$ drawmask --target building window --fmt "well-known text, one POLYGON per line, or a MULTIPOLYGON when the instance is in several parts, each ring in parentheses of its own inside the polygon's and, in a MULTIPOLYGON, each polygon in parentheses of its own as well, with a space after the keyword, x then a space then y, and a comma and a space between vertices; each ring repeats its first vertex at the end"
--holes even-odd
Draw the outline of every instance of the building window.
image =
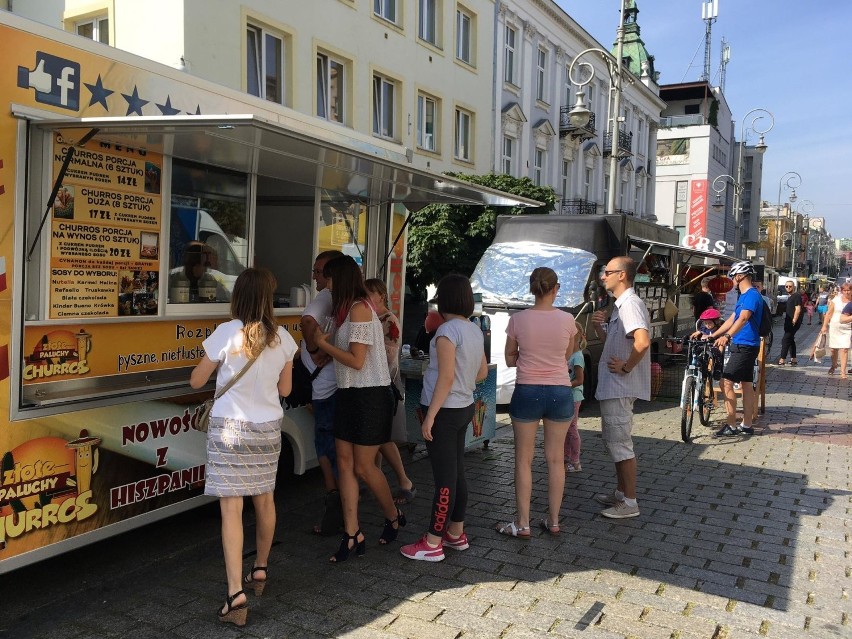
POLYGON ((344 123, 345 85, 345 67, 344 63, 325 54, 317 53, 317 115, 328 120, 337 122, 344 123))
POLYGON ((109 22, 106 16, 92 18, 84 21, 80 21, 75 24, 75 30, 77 35, 105 44, 109 44, 109 22))
POLYGON ((472 52, 473 32, 472 34, 473 24, 473 17, 459 8, 456 13, 456 57, 467 64, 473 64, 472 52))
POLYGON ((374 0, 374 14, 392 23, 396 24, 397 20, 397 0, 374 0))
POLYGON ((373 80, 373 133, 378 136, 389 139, 394 139, 396 135, 395 111, 396 107, 396 85, 391 81, 379 75, 374 75, 373 80))
POLYGON ((261 27, 251 25, 247 27, 247 68, 246 73, 248 93, 279 104, 284 104, 284 39, 281 35, 272 33, 261 27))
POLYGON ((418 37, 423 40, 437 46, 437 0, 418 0, 419 5, 418 18, 418 37))
POLYGON ((545 149, 535 148, 534 159, 533 181, 537 186, 541 186, 544 181, 546 165, 546 153, 545 149))
POLYGON ((637 184, 635 192, 634 210, 634 214, 639 217, 644 217, 644 206, 643 187, 642 180, 637 180, 637 184))
POLYGON ((537 74, 536 95, 536 99, 545 103, 547 98, 546 85, 547 52, 547 51, 540 48, 537 53, 537 74))
POLYGON ((454 155, 456 159, 468 162, 471 161, 472 155, 471 151, 472 129, 472 113, 461 109, 455 109, 455 134, 454 155))
POLYGON ((508 24, 505 28, 505 45, 504 68, 504 81, 512 84, 516 86, 519 84, 516 80, 517 73, 516 66, 516 49, 517 31, 508 24))
POLYGON ((586 167, 584 174, 584 199, 587 201, 592 201, 593 187, 594 179, 593 169, 586 167))
POLYGON ((636 132, 636 147, 638 155, 646 156, 646 151, 643 140, 645 124, 645 120, 641 119, 637 119, 636 132))
POLYGON ((514 154, 515 140, 508 136, 504 136, 503 139, 502 168, 502 172, 507 175, 512 175, 512 167, 514 154))
POLYGON ((563 199, 567 199, 571 197, 571 171, 572 165, 570 160, 563 159, 561 170, 561 191, 563 199))
POLYGON ((417 112, 417 146, 422 149, 434 152, 436 151, 436 122, 438 110, 436 100, 430 97, 422 94, 418 95, 417 112))
POLYGON ((572 106, 574 102, 575 97, 569 71, 570 67, 570 61, 565 68, 564 93, 565 96, 564 105, 572 106))
POLYGON ((672 226, 676 229, 681 230, 686 228, 688 205, 688 181, 677 181, 676 185, 675 206, 672 226))

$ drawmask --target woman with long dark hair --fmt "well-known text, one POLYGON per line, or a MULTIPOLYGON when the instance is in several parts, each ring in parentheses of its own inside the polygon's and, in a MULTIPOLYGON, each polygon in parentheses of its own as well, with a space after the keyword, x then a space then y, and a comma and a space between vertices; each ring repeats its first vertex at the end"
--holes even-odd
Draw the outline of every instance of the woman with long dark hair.
POLYGON ((280 398, 290 393, 292 381, 292 361, 297 347, 292 337, 274 321, 272 300, 276 285, 274 276, 266 269, 248 268, 236 280, 231 301, 231 321, 221 325, 202 343, 206 354, 191 373, 190 384, 195 389, 203 387, 218 368, 216 387, 221 388, 253 361, 251 368, 214 402, 207 435, 207 457, 205 494, 219 497, 222 522, 222 538, 227 580, 227 601, 218 612, 219 621, 243 626, 246 621, 248 603, 243 588, 251 586, 257 596, 262 593, 266 583, 268 562, 276 521, 273 495, 281 446, 280 426, 283 415, 280 398), (251 495, 256 515, 256 558, 250 571, 242 580, 243 534, 242 514, 243 499, 251 495))
POLYGON ((330 558, 331 563, 345 561, 353 550, 360 556, 365 552, 365 537, 360 528, 358 516, 359 479, 363 480, 378 500, 386 519, 379 543, 386 544, 395 541, 400 526, 406 525, 405 516, 396 506, 385 476, 374 463, 380 446, 390 440, 394 401, 385 350, 382 325, 369 300, 360 268, 350 256, 344 256, 328 261, 324 268, 324 275, 328 280, 332 295, 332 309, 336 330, 333 335, 317 333, 316 344, 321 350, 333 358, 338 389, 335 396, 334 434, 345 532, 338 551, 330 558))

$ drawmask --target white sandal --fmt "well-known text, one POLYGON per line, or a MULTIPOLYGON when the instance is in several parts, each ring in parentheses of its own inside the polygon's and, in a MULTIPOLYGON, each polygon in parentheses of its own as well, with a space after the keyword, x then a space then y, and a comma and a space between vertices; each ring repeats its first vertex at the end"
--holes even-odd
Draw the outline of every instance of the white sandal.
POLYGON ((514 521, 503 524, 497 524, 496 531, 500 534, 518 538, 529 539, 531 535, 529 526, 525 527, 519 527, 514 521))

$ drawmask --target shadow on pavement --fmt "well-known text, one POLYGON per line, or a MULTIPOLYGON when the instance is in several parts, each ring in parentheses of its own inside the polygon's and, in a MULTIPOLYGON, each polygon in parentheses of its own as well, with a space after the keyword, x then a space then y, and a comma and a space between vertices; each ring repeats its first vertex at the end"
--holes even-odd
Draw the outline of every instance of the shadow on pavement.
MULTIPOLYGON (((614 611, 631 612, 641 621, 710 637, 722 624, 755 632, 781 614, 804 625, 819 619, 827 631, 842 633, 833 610, 805 604, 812 569, 796 557, 817 556, 824 563, 844 564, 844 518, 848 492, 808 487, 807 475, 706 457, 711 448, 752 444, 731 441, 686 445, 674 439, 637 437, 641 517, 618 521, 601 518, 592 494, 613 489, 614 474, 598 432, 583 429, 583 472, 568 475, 559 538, 534 529, 532 540, 522 541, 497 535, 493 525, 514 517, 513 452, 510 431, 502 428, 488 449, 469 452, 466 459, 471 492, 466 525, 472 548, 434 564, 406 560, 398 553, 399 543, 383 548, 377 544, 382 518, 370 497, 360 506, 368 547, 367 556, 335 566, 326 562, 339 540, 317 537, 307 532, 320 515, 322 499, 318 474, 289 478, 278 495, 279 523, 267 590, 262 599, 250 599, 249 625, 243 630, 219 627, 213 612, 225 593, 216 504, 119 536, 6 575, 0 587, 4 610, 0 637, 123 637, 291 636, 296 637, 380 636, 431 637, 497 636, 518 625, 534 633, 556 632, 558 637, 593 629, 611 637, 635 634, 614 611)), ((421 494, 405 511, 409 521, 399 538, 407 544, 425 532, 432 481, 428 460, 420 453, 407 466, 421 494)), ((534 467, 533 518, 546 516, 547 489, 544 463, 539 450, 534 467)), ((246 549, 253 548, 252 514, 247 510, 246 549)), ((641 412, 665 410, 658 404, 642 404, 641 412)), ((597 407, 593 404, 582 414, 594 418, 597 407)))

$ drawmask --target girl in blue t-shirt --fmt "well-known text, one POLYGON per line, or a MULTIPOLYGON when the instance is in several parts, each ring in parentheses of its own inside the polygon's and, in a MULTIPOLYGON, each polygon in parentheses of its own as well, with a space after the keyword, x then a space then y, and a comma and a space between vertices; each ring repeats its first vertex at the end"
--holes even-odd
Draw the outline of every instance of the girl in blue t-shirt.
POLYGON ((564 447, 565 462, 566 472, 578 472, 582 470, 580 461, 581 441, 578 429, 578 419, 580 407, 584 398, 583 391, 585 361, 583 352, 586 347, 586 338, 582 327, 577 323, 577 349, 568 360, 569 372, 573 394, 574 408, 574 413, 567 432, 564 447))

